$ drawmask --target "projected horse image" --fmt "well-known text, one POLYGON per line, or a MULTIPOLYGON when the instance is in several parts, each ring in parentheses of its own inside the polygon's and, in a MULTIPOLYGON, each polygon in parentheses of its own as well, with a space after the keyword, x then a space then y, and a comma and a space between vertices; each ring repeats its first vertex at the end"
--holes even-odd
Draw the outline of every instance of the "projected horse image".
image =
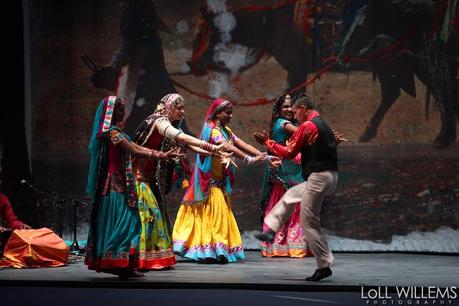
POLYGON ((363 142, 369 141, 376 136, 378 127, 387 112, 400 95, 402 90, 411 96, 416 97, 415 76, 427 87, 426 108, 426 116, 429 109, 428 103, 430 94, 434 97, 441 115, 441 129, 434 142, 434 147, 440 148, 449 146, 456 141, 456 119, 459 115, 458 78, 459 33, 454 28, 456 19, 444 20, 450 16, 457 16, 457 7, 450 6, 450 12, 446 12, 447 7, 441 7, 446 1, 416 1, 379 0, 371 1, 360 9, 349 29, 342 29, 345 34, 341 54, 350 57, 365 58, 372 63, 381 85, 382 101, 359 140, 363 142), (446 28, 439 28, 442 23, 446 28))
MULTIPOLYGON (((402 90, 415 98, 416 94, 414 78, 415 74, 424 84, 437 101, 441 114, 441 131, 434 141, 434 148, 448 147, 455 142, 456 136, 455 113, 457 114, 457 56, 458 52, 457 31, 452 31, 447 43, 443 47, 439 47, 428 37, 440 9, 433 1, 413 1, 412 5, 427 5, 430 9, 423 12, 413 7, 407 7, 399 3, 410 3, 409 1, 387 0, 369 1, 368 10, 361 12, 368 15, 361 24, 355 24, 353 32, 347 37, 346 44, 341 46, 341 54, 362 56, 360 50, 383 36, 397 38, 402 33, 410 34, 404 38, 402 48, 392 50, 388 59, 387 54, 367 59, 366 63, 355 62, 347 68, 354 70, 368 70, 371 66, 378 77, 381 90, 381 102, 365 131, 359 138, 359 142, 368 142, 376 136, 377 129, 385 114, 398 98, 402 90), (417 28, 411 29, 414 24, 417 28)), ((239 72, 249 69, 265 55, 272 56, 283 69, 287 71, 287 91, 300 85, 307 79, 308 74, 315 72, 322 67, 324 59, 334 54, 335 44, 347 29, 341 29, 343 10, 355 1, 289 1, 273 6, 247 6, 230 10, 235 20, 235 26, 230 32, 231 41, 224 44, 237 44, 247 47, 248 60, 239 72), (299 3, 312 3, 316 6, 300 6, 299 3), (314 20, 308 23, 304 20, 314 20)), ((187 62, 193 75, 203 75, 211 71, 229 72, 216 53, 222 44, 222 30, 216 26, 215 18, 218 14, 202 9, 198 31, 193 44, 193 53, 191 59, 187 62)), ((343 71, 335 67, 333 71, 343 71)), ((305 91, 304 87, 297 91, 305 91)))

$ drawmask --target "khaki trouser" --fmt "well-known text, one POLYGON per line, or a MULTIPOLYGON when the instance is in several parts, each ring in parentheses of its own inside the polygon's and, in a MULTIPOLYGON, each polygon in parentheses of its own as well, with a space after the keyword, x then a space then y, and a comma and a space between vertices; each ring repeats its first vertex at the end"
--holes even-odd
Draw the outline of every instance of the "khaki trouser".
POLYGON ((321 206, 325 195, 331 194, 336 188, 338 181, 338 176, 336 171, 322 171, 310 173, 308 180, 289 189, 276 204, 265 218, 264 221, 273 231, 277 232, 289 218, 293 211, 296 203, 300 202, 301 208, 300 216, 302 229, 306 240, 310 247, 312 252, 316 259, 318 268, 324 268, 334 265, 334 258, 327 244, 326 238, 321 229, 320 222, 320 218, 321 206))

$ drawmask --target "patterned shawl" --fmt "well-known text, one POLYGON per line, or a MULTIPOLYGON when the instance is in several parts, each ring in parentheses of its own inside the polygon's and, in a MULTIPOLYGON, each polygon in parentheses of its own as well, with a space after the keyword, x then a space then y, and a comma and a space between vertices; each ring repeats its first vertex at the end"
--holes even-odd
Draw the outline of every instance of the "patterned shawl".
MULTIPOLYGON (((95 198, 97 192, 101 186, 101 182, 105 177, 107 169, 107 164, 109 137, 108 135, 111 130, 116 129, 122 132, 122 131, 112 123, 113 112, 117 101, 117 96, 108 96, 101 101, 96 111, 93 124, 93 129, 88 148, 90 155, 90 162, 88 174, 88 179, 86 188, 86 192, 88 196, 95 198)), ((131 158, 130 154, 125 153, 122 158, 124 162, 123 167, 126 180, 126 196, 127 204, 131 207, 136 207, 136 199, 134 181, 131 158)))
MULTIPOLYGON (((190 186, 187 190, 182 201, 185 204, 201 204, 207 202, 209 191, 209 185, 211 178, 212 157, 197 154, 195 167, 193 173, 190 186)), ((200 136, 200 139, 208 142, 212 142, 211 137, 212 128, 217 128, 221 130, 223 137, 225 137, 227 141, 231 141, 232 133, 227 129, 217 125, 215 118, 216 114, 227 106, 232 104, 228 100, 222 99, 215 99, 206 114, 200 136)), ((232 191, 232 186, 234 182, 235 167, 231 164, 227 169, 223 169, 224 173, 222 189, 225 195, 230 195, 232 191)))
MULTIPOLYGON (((141 123, 135 132, 134 137, 134 142, 143 146, 148 141, 154 130, 156 120, 165 120, 169 121, 169 117, 176 106, 180 102, 184 103, 184 98, 180 95, 176 93, 172 93, 163 97, 157 106, 154 112, 141 123)), ((168 160, 159 160, 155 175, 156 179, 162 199, 164 200, 164 195, 170 190, 174 165, 172 161, 168 160)), ((162 142, 160 150, 166 152, 176 145, 175 142, 165 137, 162 142)), ((179 129, 181 122, 173 124, 179 129)))

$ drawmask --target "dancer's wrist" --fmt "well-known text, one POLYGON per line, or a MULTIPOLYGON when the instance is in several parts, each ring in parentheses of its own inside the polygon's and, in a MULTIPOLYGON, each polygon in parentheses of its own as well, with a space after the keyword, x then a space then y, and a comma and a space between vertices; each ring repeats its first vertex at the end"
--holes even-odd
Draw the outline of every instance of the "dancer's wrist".
POLYGON ((245 163, 249 165, 254 163, 255 158, 251 156, 247 155, 246 155, 243 160, 245 163))

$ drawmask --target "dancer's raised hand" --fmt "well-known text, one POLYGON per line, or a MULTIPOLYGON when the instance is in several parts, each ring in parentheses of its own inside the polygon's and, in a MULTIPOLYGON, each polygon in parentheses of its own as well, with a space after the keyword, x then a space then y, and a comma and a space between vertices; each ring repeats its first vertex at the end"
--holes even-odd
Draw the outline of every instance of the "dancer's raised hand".
POLYGON ((261 144, 264 145, 264 144, 269 138, 269 137, 268 133, 264 130, 261 132, 254 132, 253 135, 256 141, 261 144))
POLYGON ((333 132, 336 140, 337 142, 337 144, 339 144, 343 142, 348 142, 348 140, 342 136, 345 136, 341 133, 333 129, 332 130, 333 132))

